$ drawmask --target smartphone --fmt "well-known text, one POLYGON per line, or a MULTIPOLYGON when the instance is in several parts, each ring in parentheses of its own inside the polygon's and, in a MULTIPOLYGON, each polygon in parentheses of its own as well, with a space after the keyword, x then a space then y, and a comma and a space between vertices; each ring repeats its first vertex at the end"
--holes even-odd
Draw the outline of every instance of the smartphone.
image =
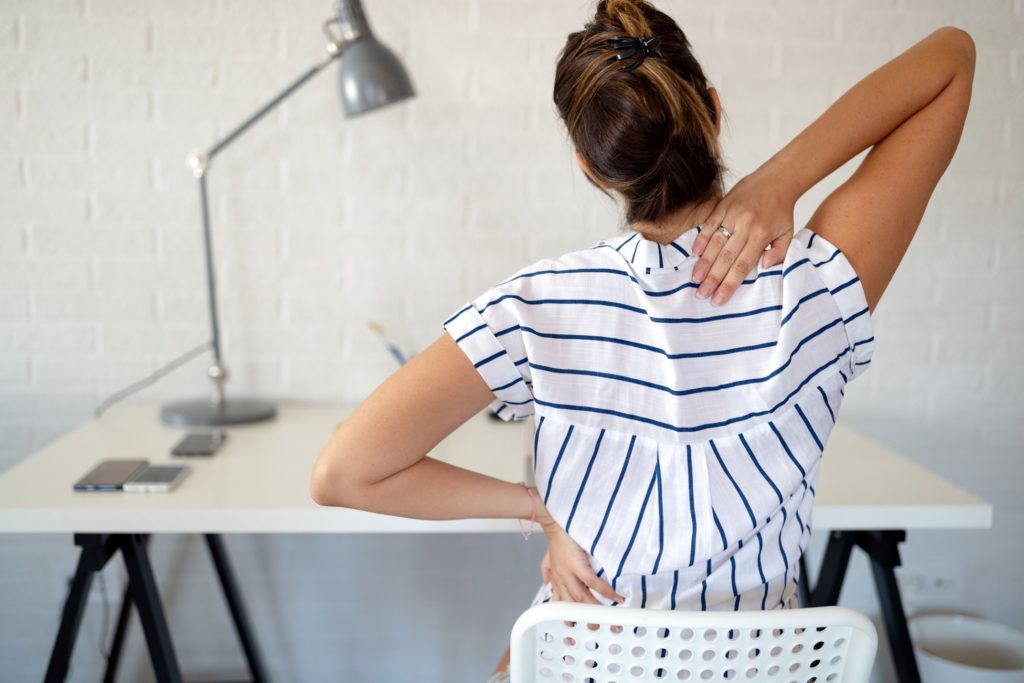
POLYGON ((223 431, 189 433, 176 444, 171 451, 172 455, 181 456, 206 456, 214 454, 226 439, 227 433, 223 431))
POLYGON ((152 465, 143 469, 123 484, 123 490, 127 492, 164 492, 171 491, 187 476, 191 469, 188 465, 152 465))
POLYGON ((102 461, 80 480, 74 484, 74 489, 82 491, 102 491, 121 490, 125 483, 148 465, 148 460, 142 459, 111 459, 102 461))

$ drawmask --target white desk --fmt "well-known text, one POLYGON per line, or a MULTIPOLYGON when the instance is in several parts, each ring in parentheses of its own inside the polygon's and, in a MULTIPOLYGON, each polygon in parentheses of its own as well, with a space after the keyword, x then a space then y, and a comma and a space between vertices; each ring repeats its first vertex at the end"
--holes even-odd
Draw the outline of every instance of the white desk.
MULTIPOLYGON (((119 550, 129 567, 131 599, 138 606, 159 680, 181 680, 146 554, 145 534, 164 532, 205 533, 256 680, 265 678, 237 590, 217 533, 519 532, 516 520, 416 520, 346 509, 320 508, 309 497, 309 480, 313 463, 332 432, 353 407, 290 402, 279 406, 278 417, 265 423, 228 427, 229 439, 215 456, 208 458, 172 458, 168 453, 184 430, 159 423, 157 405, 119 405, 47 446, 0 476, 0 532, 72 532, 82 549, 80 594, 71 591, 47 680, 62 680, 57 675, 71 650, 91 575, 119 550), (186 462, 194 467, 189 477, 170 495, 72 491, 72 484, 100 460, 109 458, 147 458, 152 462, 186 462)), ((901 681, 919 680, 893 569, 899 565, 898 545, 907 530, 983 528, 991 527, 992 506, 871 440, 841 425, 835 426, 826 448, 813 511, 814 526, 832 531, 816 588, 805 596, 803 604, 835 604, 853 546, 863 548, 870 557, 901 681)), ((479 413, 429 453, 430 457, 509 481, 531 480, 532 426, 529 421, 508 424, 479 413)), ((121 615, 127 617, 128 600, 121 615)))

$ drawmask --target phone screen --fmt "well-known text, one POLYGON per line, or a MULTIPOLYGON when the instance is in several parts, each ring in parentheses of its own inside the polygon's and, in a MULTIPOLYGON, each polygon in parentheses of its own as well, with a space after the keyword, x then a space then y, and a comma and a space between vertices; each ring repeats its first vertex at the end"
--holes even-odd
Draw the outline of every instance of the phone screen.
POLYGON ((186 435, 172 450, 172 455, 213 455, 226 438, 226 432, 220 431, 209 433, 191 433, 186 435))
POLYGON ((73 486, 78 490, 119 490, 125 482, 148 464, 148 460, 104 460, 73 486))

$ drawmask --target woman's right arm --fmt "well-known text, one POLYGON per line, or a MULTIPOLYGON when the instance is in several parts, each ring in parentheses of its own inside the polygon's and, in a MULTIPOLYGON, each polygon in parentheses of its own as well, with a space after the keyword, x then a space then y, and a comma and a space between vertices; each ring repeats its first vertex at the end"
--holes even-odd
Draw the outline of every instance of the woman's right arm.
MULTIPOLYGON (((937 182, 949 164, 960 138, 970 101, 976 51, 970 35, 957 28, 943 26, 858 82, 794 139, 734 188, 720 203, 709 221, 731 215, 733 224, 761 222, 761 234, 769 234, 773 223, 792 220, 792 206, 806 191, 864 149, 874 146, 854 174, 821 204, 806 226, 837 246, 846 255, 861 280, 869 307, 873 311, 910 243, 937 182), (756 203, 758 193, 778 193, 784 200, 775 206, 789 207, 789 216, 755 216, 742 208, 756 203)), ((715 260, 714 243, 724 241, 720 236, 709 243, 701 256, 713 264, 707 278, 726 271, 715 260)), ((728 297, 750 269, 726 293, 728 297)), ((747 227, 752 241, 758 231, 747 227)), ((733 284, 721 277, 722 287, 733 284)))

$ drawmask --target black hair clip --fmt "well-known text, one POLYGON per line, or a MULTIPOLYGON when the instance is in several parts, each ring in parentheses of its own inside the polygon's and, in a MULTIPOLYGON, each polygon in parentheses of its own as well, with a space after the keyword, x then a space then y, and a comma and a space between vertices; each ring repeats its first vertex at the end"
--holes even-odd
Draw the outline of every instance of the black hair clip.
POLYGON ((659 49, 657 37, 652 36, 645 38, 639 37, 617 38, 612 41, 612 46, 617 50, 623 50, 616 55, 616 62, 632 57, 633 61, 623 70, 630 71, 640 66, 646 57, 653 55, 659 57, 664 57, 659 49))

